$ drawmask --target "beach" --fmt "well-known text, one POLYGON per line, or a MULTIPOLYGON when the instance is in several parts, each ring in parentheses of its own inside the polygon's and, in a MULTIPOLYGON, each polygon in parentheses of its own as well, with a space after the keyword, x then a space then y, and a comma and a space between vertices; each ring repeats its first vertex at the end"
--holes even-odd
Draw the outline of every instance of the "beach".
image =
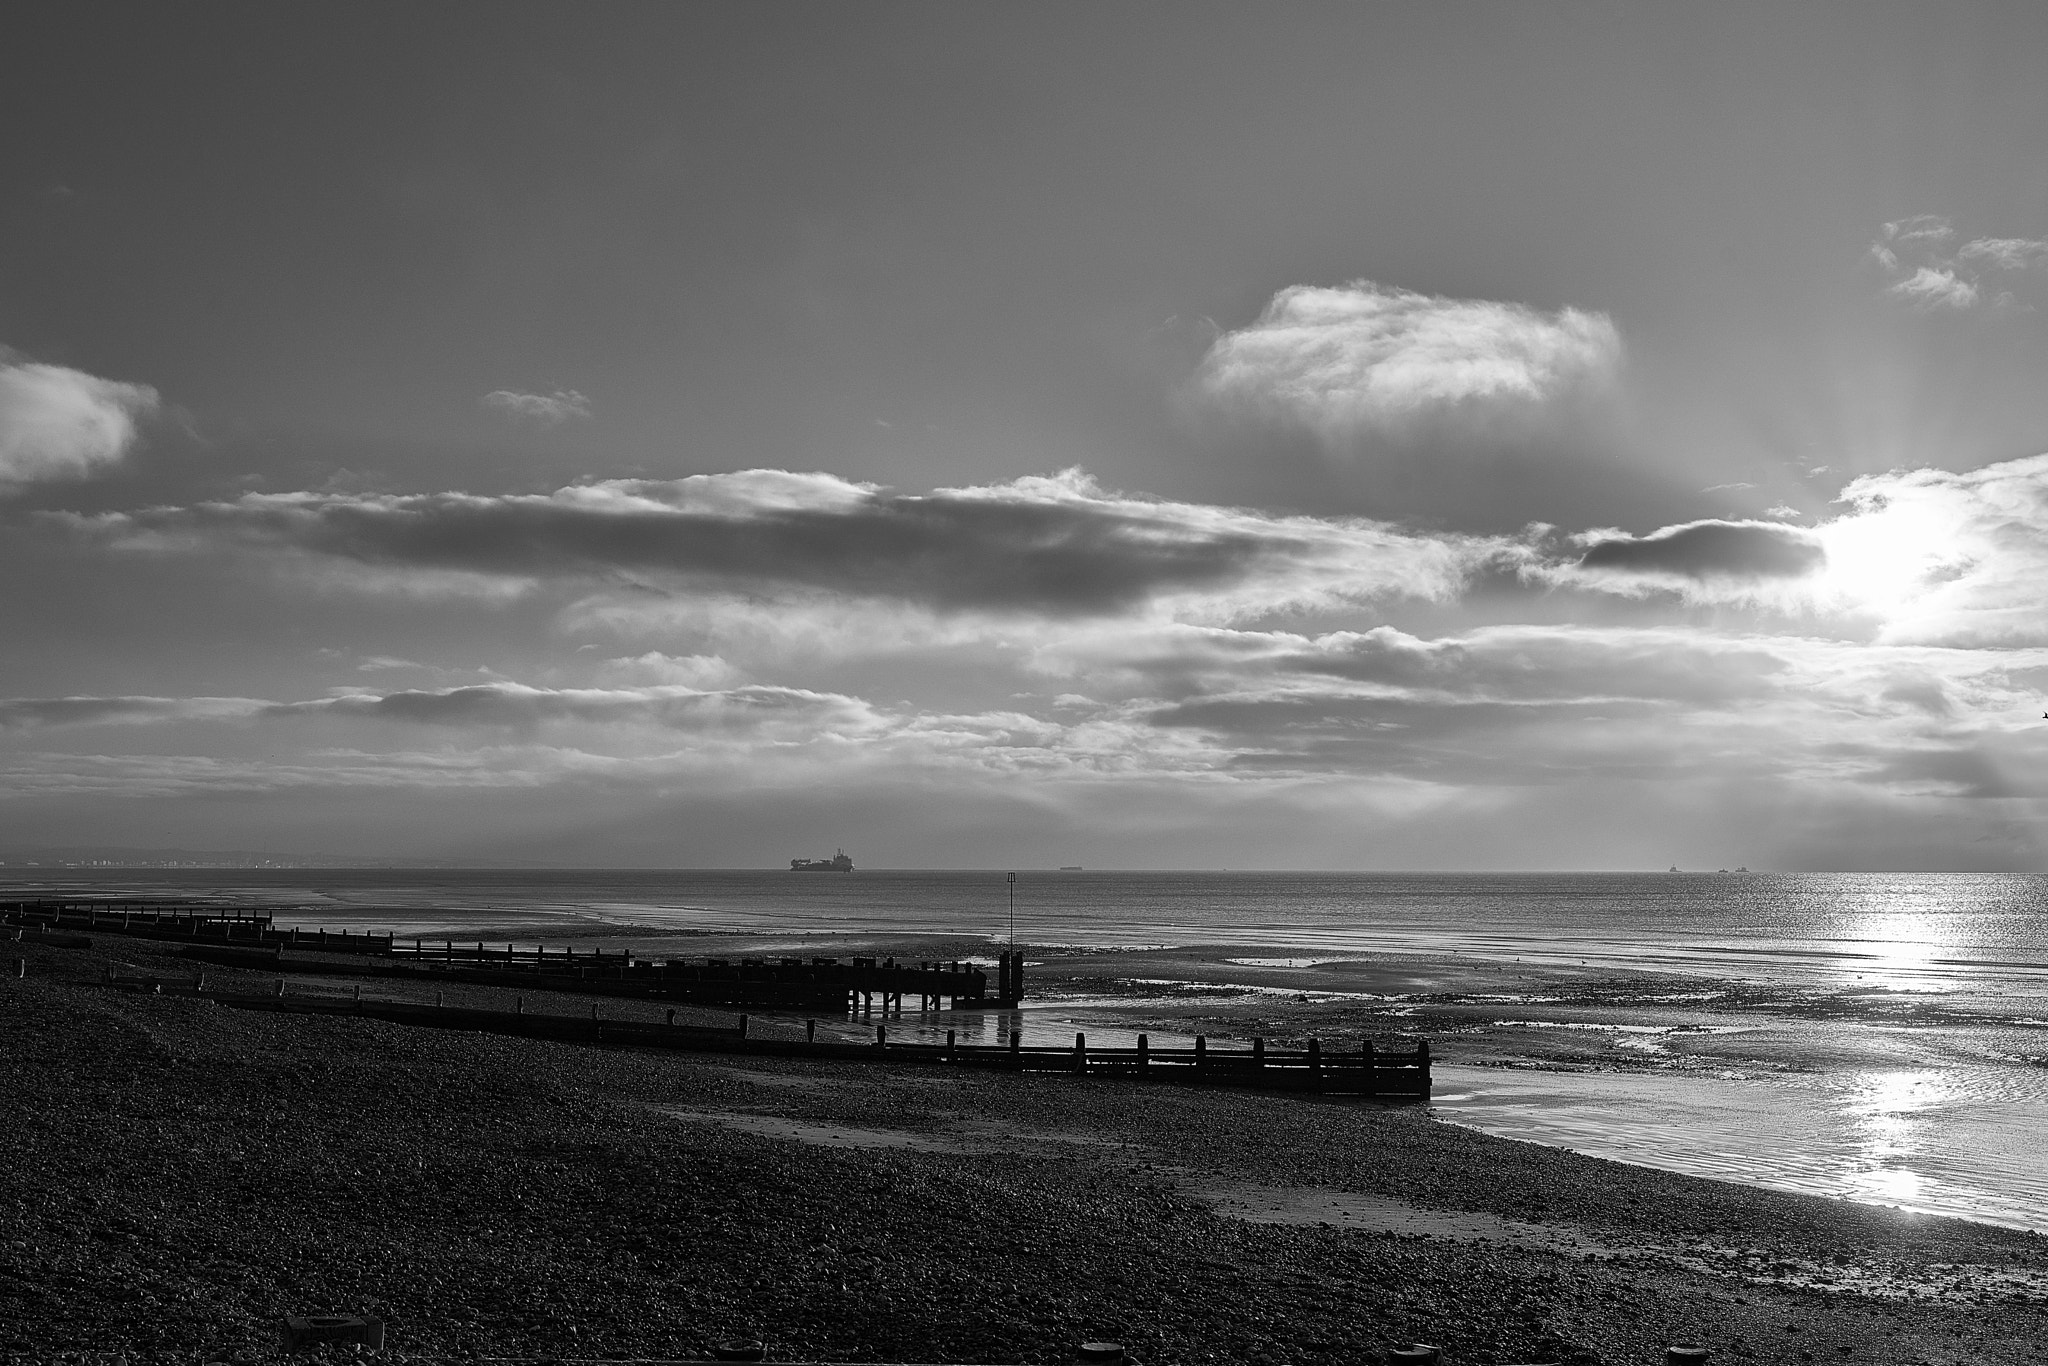
POLYGON ((695 1356, 721 1338, 758 1338, 779 1360, 1063 1362, 1079 1340, 1120 1340, 1143 1363, 1368 1361, 1393 1343, 1435 1341, 1451 1361, 1659 1361, 1664 1344, 1699 1340, 1732 1360, 2029 1361, 2048 1318, 2048 1257, 2037 1234, 1664 1172, 1439 1123, 1418 1107, 1126 1083, 768 1059, 656 1055, 337 1019, 272 1016, 106 988, 108 960, 185 972, 166 947, 104 938, 90 950, 21 945, 28 975, 4 989, 5 1117, 19 1176, 6 1190, 0 1350, 14 1360, 251 1361, 275 1350, 277 1320, 292 1313, 357 1313, 388 1319, 387 1360, 695 1356))
MULTIPOLYGON (((1059 872, 1020 875, 1016 930, 1032 964, 1023 1009, 892 1019, 896 1039, 1003 1043, 1017 1029, 1032 1042, 1129 1046, 1140 1032, 1169 1047, 1204 1033, 1228 1045, 1430 1038, 1438 1062, 1435 1114, 1443 1121, 1669 1170, 2048 1232, 2048 1177, 2032 1138, 2048 1120, 2048 879, 1928 875, 1483 875, 1059 872)), ((64 885, 86 894, 196 895, 279 908, 280 923, 427 938, 630 949, 641 956, 857 955, 984 962, 1010 941, 1009 886, 1002 874, 905 870, 803 876, 772 870, 388 870, 70 871, 50 883, 12 872, 20 893, 64 885)))

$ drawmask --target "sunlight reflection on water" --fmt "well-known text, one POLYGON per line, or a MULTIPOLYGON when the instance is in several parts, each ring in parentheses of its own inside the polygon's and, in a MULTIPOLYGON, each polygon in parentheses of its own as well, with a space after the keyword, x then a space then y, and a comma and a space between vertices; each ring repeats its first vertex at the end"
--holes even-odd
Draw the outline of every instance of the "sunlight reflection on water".
POLYGON ((2034 1154, 2035 1135, 2048 1123, 2048 1079, 2011 1070, 1971 1066, 1787 1077, 1769 1081, 1667 1074, 1562 1074, 1488 1068, 1439 1066, 1434 1106, 1440 1117, 1496 1134, 1570 1147, 1581 1152, 1681 1172, 2048 1232, 2048 1174, 2034 1154))

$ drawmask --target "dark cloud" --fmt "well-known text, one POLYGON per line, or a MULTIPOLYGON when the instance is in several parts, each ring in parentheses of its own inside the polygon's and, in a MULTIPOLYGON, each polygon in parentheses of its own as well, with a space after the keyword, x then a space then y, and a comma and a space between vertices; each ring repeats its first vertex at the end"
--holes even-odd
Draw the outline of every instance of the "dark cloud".
POLYGON ((547 722, 573 722, 656 725, 674 729, 749 731, 780 722, 851 724, 873 719, 866 703, 846 696, 785 687, 747 686, 711 693, 679 686, 615 689, 542 689, 507 682, 436 690, 412 690, 381 694, 353 694, 307 702, 271 704, 261 714, 275 719, 322 715, 434 725, 527 727, 547 722))
POLYGON ((1770 523, 1704 520, 1662 529, 1642 538, 1619 536, 1594 542, 1578 560, 1578 568, 1636 575, 1677 577, 1697 581, 1787 579, 1813 574, 1825 564, 1826 554, 1814 535, 1801 529, 1770 523))
POLYGON ((349 694, 296 702, 217 697, 173 698, 139 696, 0 699, 0 730, 119 724, 145 724, 203 720, 306 720, 321 717, 378 720, 437 726, 529 727, 554 722, 649 725, 702 732, 753 732, 779 724, 860 730, 877 720, 868 704, 854 697, 787 687, 751 685, 711 692, 673 684, 633 688, 545 689, 509 682, 445 689, 349 694))
POLYGON ((309 554, 383 569, 448 571, 513 579, 570 578, 713 587, 746 592, 801 589, 902 601, 939 611, 976 610, 1090 617, 1127 611, 1164 596, 1251 594, 1253 611, 1296 600, 1402 592, 1438 597, 1454 592, 1469 567, 1510 547, 1473 538, 1412 536, 1378 523, 1269 515, 1105 494, 1078 472, 990 487, 903 496, 821 475, 749 471, 671 481, 612 481, 533 496, 389 496, 334 493, 249 494, 233 501, 62 520, 131 547, 236 545, 309 554))

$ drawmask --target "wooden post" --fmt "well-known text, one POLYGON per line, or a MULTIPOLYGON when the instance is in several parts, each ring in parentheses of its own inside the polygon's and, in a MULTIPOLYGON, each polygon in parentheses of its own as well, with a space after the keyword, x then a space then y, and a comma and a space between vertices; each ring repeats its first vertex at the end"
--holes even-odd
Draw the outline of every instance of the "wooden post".
POLYGON ((746 1014, 739 1015, 739 1036, 743 1041, 747 1038, 749 1018, 746 1014))
POLYGON ((1256 1068, 1264 1069, 1265 1040, 1261 1037, 1257 1037, 1253 1040, 1252 1055, 1252 1065, 1256 1068))
POLYGON ((1430 1050, 1427 1039, 1418 1041, 1417 1050, 1420 1073, 1420 1095, 1425 1102, 1429 1099, 1432 1087, 1430 1050))
POLYGON ((875 1047, 883 1050, 886 1046, 886 1025, 877 1025, 875 1047))
POLYGON ((666 1010, 666 1023, 669 1028, 675 1027, 676 1011, 673 1007, 666 1010))
POLYGON ((1371 1039, 1366 1039, 1362 1045, 1363 1094, 1369 1098, 1377 1097, 1376 1055, 1375 1046, 1371 1039))
POLYGON ((1323 1090, 1323 1074, 1321 1053, 1319 1039, 1312 1037, 1308 1040, 1307 1054, 1312 1088, 1318 1091, 1323 1090))
POLYGON ((524 997, 520 996, 516 998, 515 1014, 521 1016, 524 1014, 524 997))
POLYGON ((806 1040, 807 1044, 815 1042, 816 1026, 816 1019, 806 1019, 806 1040))
POLYGON ((1141 1079, 1149 1077, 1148 1035, 1140 1033, 1137 1037, 1137 1051, 1138 1071, 1141 1079))
POLYGON ((1201 1075, 1206 1065, 1207 1043, 1206 1036, 1198 1035, 1195 1040, 1195 1065, 1197 1076, 1201 1075))
POLYGON ((1085 1034, 1077 1031, 1075 1038, 1073 1061, 1073 1071, 1079 1074, 1085 1074, 1087 1058, 1085 1034))
POLYGON ((957 1061, 956 1036, 956 1030, 948 1029, 946 1036, 946 1042, 947 1058, 949 1062, 957 1061))
POLYGON ((1021 1053, 1022 1035, 1021 1028, 1012 1029, 1009 1042, 1010 1058, 1010 1071, 1022 1071, 1022 1058, 1021 1053))

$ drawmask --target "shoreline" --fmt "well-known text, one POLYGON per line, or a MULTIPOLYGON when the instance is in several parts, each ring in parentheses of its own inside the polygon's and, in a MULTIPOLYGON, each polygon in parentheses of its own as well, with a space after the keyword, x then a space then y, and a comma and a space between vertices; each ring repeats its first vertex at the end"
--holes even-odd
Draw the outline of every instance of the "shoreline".
POLYGON ((1439 1341, 1453 1362, 1539 1361, 1584 1348, 1609 1363, 1652 1362, 1665 1343, 1700 1339, 1728 1360, 1792 1360, 1820 1345, 1842 1360, 2023 1362, 2048 1324, 2048 1240, 1996 1228, 1669 1174, 1435 1123, 1414 1110, 1322 1099, 893 1067, 656 1056, 341 1019, 255 1015, 176 998, 121 996, 94 982, 109 958, 165 957, 167 952, 104 938, 93 950, 21 945, 31 975, 0 988, 1 1097, 23 1179, 0 1195, 12 1241, 0 1241, 0 1357, 45 1361, 60 1350, 125 1350, 183 1362, 268 1359, 272 1319, 291 1312, 382 1313, 394 1326, 385 1359, 476 1359, 489 1355, 692 1355, 719 1337, 760 1337, 780 1359, 1063 1363, 1074 1341, 1108 1336, 1148 1363, 1344 1363, 1403 1340, 1439 1341))
MULTIPOLYGON (((1364 954, 1232 942, 1118 947, 1031 945, 1031 995, 1015 1018, 1036 1040, 1085 1032, 1100 1046, 1130 1046, 1142 1032, 1160 1046, 1187 1046, 1196 1034, 1244 1042, 1262 1036, 1296 1048, 1315 1035, 1328 1046, 1429 1036, 1439 1064, 1547 1074, 1561 1080, 1532 1102, 1527 1085, 1494 1084, 1438 1113, 1449 1122, 1674 1171, 2048 1231, 2048 1175, 2034 1173, 2008 1109, 2048 1125, 2048 1027, 2013 1030, 2005 1050, 1956 1046, 2009 1025, 1977 999, 1908 984, 1786 981, 1471 954, 1364 954), (1644 1076, 1664 1100, 1653 1124, 1629 1103, 1600 1118, 1585 1104, 1608 1072, 1644 1076), (1788 1172, 1778 1154, 1800 1153, 1788 1172)), ((691 930, 539 912, 508 923, 465 923, 464 937, 633 948, 646 956, 827 954, 987 960, 989 942, 981 936, 691 930)), ((905 1016, 891 1025, 894 1037, 940 1043, 951 1030, 967 1043, 1000 1043, 1015 1026, 1007 1012, 985 1010, 905 1016)), ((353 929, 391 926, 387 912, 347 921, 353 929)), ((2048 998, 2029 1006, 2002 1001, 2007 1013, 2048 1012, 2048 998)), ((856 1038, 864 1027, 820 1023, 856 1038)))

